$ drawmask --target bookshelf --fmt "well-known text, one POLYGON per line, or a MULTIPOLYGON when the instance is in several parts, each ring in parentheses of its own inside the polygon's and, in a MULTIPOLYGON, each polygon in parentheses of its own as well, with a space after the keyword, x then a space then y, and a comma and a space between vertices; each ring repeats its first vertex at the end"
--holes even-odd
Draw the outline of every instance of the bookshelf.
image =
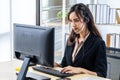
POLYGON ((87 5, 92 13, 94 19, 97 25, 98 24, 116 24, 116 8, 111 8, 109 5, 105 4, 87 4, 87 5))

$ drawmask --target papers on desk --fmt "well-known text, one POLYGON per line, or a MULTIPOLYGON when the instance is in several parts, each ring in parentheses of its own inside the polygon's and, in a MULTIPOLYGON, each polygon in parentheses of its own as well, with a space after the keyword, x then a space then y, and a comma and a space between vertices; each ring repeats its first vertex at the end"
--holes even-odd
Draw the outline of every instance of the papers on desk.
POLYGON ((80 80, 110 80, 108 79, 96 77, 84 77, 79 79, 80 80))

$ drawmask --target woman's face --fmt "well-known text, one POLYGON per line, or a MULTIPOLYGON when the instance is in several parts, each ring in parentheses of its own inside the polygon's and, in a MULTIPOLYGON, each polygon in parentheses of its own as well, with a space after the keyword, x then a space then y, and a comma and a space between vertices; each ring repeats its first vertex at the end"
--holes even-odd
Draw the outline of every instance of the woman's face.
POLYGON ((69 17, 69 18, 71 25, 73 31, 74 29, 74 33, 75 31, 77 35, 78 34, 83 31, 84 27, 85 27, 84 24, 85 23, 82 17, 78 18, 75 12, 72 12, 69 17))

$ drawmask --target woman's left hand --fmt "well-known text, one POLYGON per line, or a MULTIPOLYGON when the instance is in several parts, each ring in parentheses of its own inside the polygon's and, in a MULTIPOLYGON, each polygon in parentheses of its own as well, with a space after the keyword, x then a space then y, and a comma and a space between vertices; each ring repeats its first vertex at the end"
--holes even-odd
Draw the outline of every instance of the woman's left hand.
POLYGON ((76 67, 69 66, 65 67, 60 71, 63 73, 70 73, 75 74, 80 73, 84 73, 83 69, 84 70, 85 69, 78 67, 80 68, 76 67))

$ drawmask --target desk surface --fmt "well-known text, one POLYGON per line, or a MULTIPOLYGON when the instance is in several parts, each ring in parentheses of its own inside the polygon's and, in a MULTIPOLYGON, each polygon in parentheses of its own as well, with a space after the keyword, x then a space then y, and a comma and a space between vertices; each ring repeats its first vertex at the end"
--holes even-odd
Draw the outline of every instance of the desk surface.
MULTIPOLYGON (((4 62, 0 62, 0 80, 16 80, 17 78, 16 73, 16 69, 15 71, 16 68, 21 66, 22 65, 22 61, 17 60, 13 60, 13 61, 4 62)), ((99 80, 110 80, 108 79, 103 78, 90 75, 84 74, 77 74, 79 75, 75 75, 68 78, 71 78, 71 80, 79 80, 84 77, 89 77, 96 78, 100 78, 99 79, 94 79, 97 80, 101 79, 99 80)), ((35 71, 34 71, 31 67, 29 71, 37 74, 45 76, 51 78, 51 80, 55 80, 59 78, 60 77, 57 77, 47 74, 41 72, 35 71)), ((86 79, 81 79, 84 80, 88 80, 86 79)))

